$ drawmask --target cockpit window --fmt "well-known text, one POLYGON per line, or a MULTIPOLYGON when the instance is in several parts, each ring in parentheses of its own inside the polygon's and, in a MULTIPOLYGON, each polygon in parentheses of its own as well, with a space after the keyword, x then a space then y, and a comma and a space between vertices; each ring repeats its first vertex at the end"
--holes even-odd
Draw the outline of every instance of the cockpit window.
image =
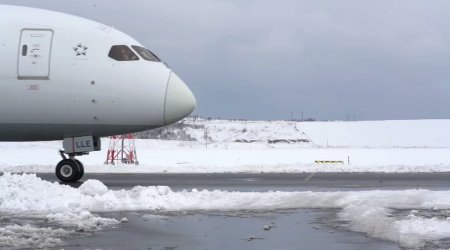
POLYGON ((124 45, 115 45, 114 47, 113 45, 109 53, 109 57, 115 60, 120 61, 134 61, 139 60, 139 58, 128 46, 124 45))
POLYGON ((161 61, 157 56, 147 49, 144 48, 139 46, 132 46, 132 47, 144 60, 157 62, 161 62, 161 61))

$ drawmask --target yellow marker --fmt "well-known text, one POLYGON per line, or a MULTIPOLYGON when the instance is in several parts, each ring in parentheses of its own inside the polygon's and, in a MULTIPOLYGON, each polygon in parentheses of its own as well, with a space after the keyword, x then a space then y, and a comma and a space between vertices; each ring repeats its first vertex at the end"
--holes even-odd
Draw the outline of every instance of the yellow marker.
POLYGON ((316 164, 344 164, 344 161, 315 161, 316 164))

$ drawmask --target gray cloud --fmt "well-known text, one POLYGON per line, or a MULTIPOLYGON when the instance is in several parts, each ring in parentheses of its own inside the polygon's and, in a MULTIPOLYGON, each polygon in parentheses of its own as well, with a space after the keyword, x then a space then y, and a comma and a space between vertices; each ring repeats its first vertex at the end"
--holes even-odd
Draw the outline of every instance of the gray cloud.
POLYGON ((289 118, 292 111, 299 118, 301 113, 321 119, 344 119, 347 114, 354 114, 361 119, 450 118, 450 35, 448 10, 450 2, 445 0, 425 1, 410 0, 396 1, 379 0, 373 1, 347 0, 343 1, 249 0, 201 0, 191 1, 159 0, 134 0, 126 1, 90 0, 81 1, 67 0, 0 0, 4 3, 38 7, 61 11, 96 20, 113 26, 133 36, 158 54, 189 83, 200 102, 197 113, 205 116, 266 119, 289 118))

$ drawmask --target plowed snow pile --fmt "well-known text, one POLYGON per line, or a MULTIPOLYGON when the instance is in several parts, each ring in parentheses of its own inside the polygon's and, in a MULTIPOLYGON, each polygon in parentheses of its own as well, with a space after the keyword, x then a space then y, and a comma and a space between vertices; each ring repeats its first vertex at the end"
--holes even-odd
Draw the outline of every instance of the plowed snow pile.
POLYGON ((366 233, 370 236, 393 241, 407 247, 420 247, 428 241, 433 241, 450 236, 450 219, 445 215, 450 206, 450 192, 422 190, 337 192, 234 192, 197 190, 174 192, 168 187, 136 187, 130 190, 113 191, 97 180, 88 180, 78 189, 42 180, 34 175, 16 175, 6 174, 0 177, 0 212, 3 218, 31 218, 44 220, 58 228, 42 228, 31 225, 6 225, 3 221, 0 230, 0 246, 29 247, 49 247, 63 244, 62 239, 80 231, 94 231, 120 223, 116 218, 103 218, 100 212, 145 210, 156 214, 166 212, 189 211, 225 211, 293 209, 298 208, 339 208, 337 219, 348 223, 348 227, 352 230, 366 233), (440 211, 438 216, 420 216, 418 210, 427 210, 440 211), (409 211, 407 215, 398 215, 398 210, 409 211))

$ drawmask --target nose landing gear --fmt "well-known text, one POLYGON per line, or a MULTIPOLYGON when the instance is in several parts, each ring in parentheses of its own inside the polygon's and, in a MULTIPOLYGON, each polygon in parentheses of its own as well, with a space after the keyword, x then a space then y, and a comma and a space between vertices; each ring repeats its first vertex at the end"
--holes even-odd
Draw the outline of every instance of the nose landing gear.
POLYGON ((64 182, 76 182, 80 180, 84 174, 84 166, 79 160, 75 159, 75 155, 76 156, 86 155, 93 151, 99 151, 101 147, 100 139, 98 137, 87 136, 83 137, 79 137, 65 138, 63 142, 64 151, 60 150, 60 154, 63 159, 57 164, 55 172, 58 179, 64 182), (68 157, 65 156, 68 155, 68 157))
POLYGON ((80 180, 83 176, 84 172, 84 168, 81 164, 80 166, 77 161, 69 159, 67 159, 59 162, 56 167, 56 175, 61 181, 66 182, 76 182, 80 180))
POLYGON ((69 158, 66 158, 63 151, 60 151, 61 156, 62 155, 63 159, 57 164, 56 169, 56 177, 63 182, 77 182, 83 177, 84 173, 84 166, 79 160, 75 159, 75 155, 71 154, 69 154, 69 158))

